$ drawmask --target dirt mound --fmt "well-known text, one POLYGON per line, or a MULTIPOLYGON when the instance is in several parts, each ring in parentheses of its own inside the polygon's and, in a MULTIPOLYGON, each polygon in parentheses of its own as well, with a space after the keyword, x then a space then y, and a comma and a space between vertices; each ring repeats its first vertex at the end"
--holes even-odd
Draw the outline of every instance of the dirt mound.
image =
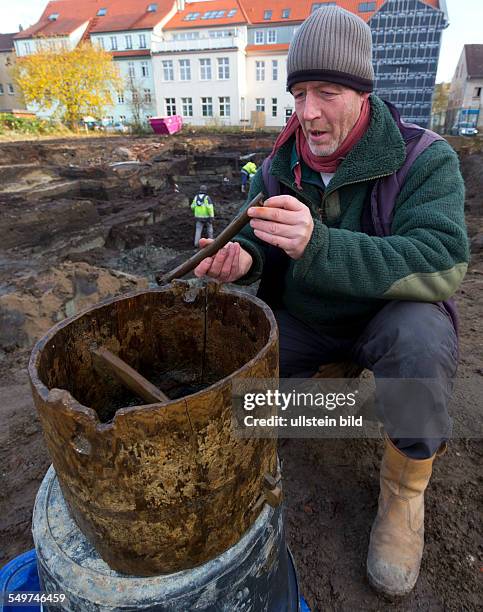
POLYGON ((53 267, 41 274, 21 277, 0 296, 0 350, 10 352, 16 349, 29 347, 45 333, 52 325, 68 316, 74 315, 83 309, 109 297, 128 291, 147 287, 146 279, 136 277, 120 272, 93 267, 86 263, 66 263, 53 267))
POLYGON ((461 170, 465 180, 466 192, 466 204, 468 209, 472 212, 483 214, 483 152, 479 152, 471 155, 462 156, 461 161, 461 170))

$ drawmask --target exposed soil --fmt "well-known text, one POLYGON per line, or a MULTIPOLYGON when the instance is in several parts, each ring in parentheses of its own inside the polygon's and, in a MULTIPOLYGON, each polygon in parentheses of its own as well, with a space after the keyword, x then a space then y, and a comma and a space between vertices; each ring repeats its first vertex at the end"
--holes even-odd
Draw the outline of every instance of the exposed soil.
MULTIPOLYGON (((191 255, 194 226, 188 202, 203 182, 216 203, 215 232, 219 232, 235 214, 242 201, 238 188, 239 156, 255 150, 261 158, 269 149, 274 136, 195 136, 166 139, 151 138, 139 139, 114 138, 76 141, 21 142, 0 145, 0 395, 0 565, 31 547, 30 522, 35 493, 50 463, 30 393, 26 367, 32 344, 54 323, 101 299, 152 283, 156 270, 166 271, 191 255), (134 164, 114 167, 110 164, 129 161, 134 164)), ((478 496, 481 485, 481 441, 456 440, 436 463, 427 496, 426 545, 420 578, 413 593, 401 602, 390 602, 373 593, 365 578, 365 559, 370 528, 377 509, 378 474, 382 443, 374 440, 286 440, 280 444, 286 500, 287 538, 296 561, 301 590, 313 610, 428 610, 476 610, 481 608, 482 543, 478 496)), ((459 376, 468 379, 483 376, 483 325, 481 315, 483 282, 483 154, 463 141, 457 143, 467 187, 467 219, 473 254, 471 266, 457 297, 461 320, 461 355, 459 376)))

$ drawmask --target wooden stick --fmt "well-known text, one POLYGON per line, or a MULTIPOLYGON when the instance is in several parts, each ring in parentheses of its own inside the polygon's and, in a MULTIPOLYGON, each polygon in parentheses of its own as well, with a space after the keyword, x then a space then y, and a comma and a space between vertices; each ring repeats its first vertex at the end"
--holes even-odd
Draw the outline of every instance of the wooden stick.
POLYGON ((134 393, 149 403, 167 402, 171 400, 159 389, 121 359, 106 348, 100 348, 91 351, 109 370, 113 374, 128 388, 134 393))
POLYGON ((252 199, 245 210, 237 215, 213 242, 202 249, 182 264, 165 274, 157 273, 155 277, 158 284, 161 285, 168 283, 174 279, 180 278, 192 270, 204 259, 214 254, 228 243, 250 220, 250 218, 247 213, 248 208, 255 206, 263 206, 263 194, 261 191, 252 199))

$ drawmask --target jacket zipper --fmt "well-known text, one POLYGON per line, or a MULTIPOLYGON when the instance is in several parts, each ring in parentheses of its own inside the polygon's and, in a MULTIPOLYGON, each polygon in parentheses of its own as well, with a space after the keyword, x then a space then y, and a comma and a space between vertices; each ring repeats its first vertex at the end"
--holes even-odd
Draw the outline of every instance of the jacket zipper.
POLYGON ((326 215, 326 205, 327 197, 341 188, 344 187, 364 182, 376 180, 392 175, 394 173, 390 172, 392 173, 388 173, 367 178, 349 182, 350 183, 345 183, 340 185, 334 189, 325 191, 322 200, 321 206, 320 215, 322 222, 324 222, 326 215))
MULTIPOLYGON (((394 173, 392 172, 379 175, 346 183, 340 185, 335 189, 324 191, 324 196, 323 194, 321 205, 319 208, 319 214, 322 222, 324 222, 326 217, 326 200, 328 196, 343 187, 369 181, 377 180, 391 175, 394 173)), ((290 188, 291 190, 296 192, 298 191, 297 187, 294 183, 290 184, 285 181, 278 178, 279 182, 290 188)))

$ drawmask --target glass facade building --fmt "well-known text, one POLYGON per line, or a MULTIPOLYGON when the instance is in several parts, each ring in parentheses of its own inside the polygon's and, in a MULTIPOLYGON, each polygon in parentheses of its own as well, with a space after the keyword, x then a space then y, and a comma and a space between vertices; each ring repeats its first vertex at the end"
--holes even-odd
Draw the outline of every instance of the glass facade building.
POLYGON ((405 120, 415 123, 423 127, 429 127, 431 115, 431 106, 436 76, 441 40, 441 32, 449 24, 444 10, 435 8, 419 0, 387 0, 368 22, 372 30, 373 46, 373 60, 375 72, 375 92, 382 98, 396 105, 405 120))

